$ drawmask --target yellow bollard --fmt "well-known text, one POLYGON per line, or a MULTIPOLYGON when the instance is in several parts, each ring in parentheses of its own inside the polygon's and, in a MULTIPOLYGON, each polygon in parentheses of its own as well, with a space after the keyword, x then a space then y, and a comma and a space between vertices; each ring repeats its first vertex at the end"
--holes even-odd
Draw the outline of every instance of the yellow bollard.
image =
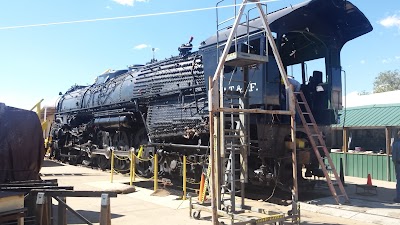
POLYGON ((131 155, 130 170, 130 184, 132 187, 132 184, 135 179, 135 155, 133 151, 131 151, 131 155))
POLYGON ((154 192, 156 192, 158 188, 158 160, 157 153, 155 153, 154 158, 154 192))
POLYGON ((184 155, 183 158, 183 193, 182 200, 186 200, 186 196, 187 192, 186 187, 186 174, 187 170, 186 165, 186 155, 184 155))
POLYGON ((113 179, 114 167, 114 152, 115 151, 111 150, 111 183, 113 183, 113 179))
POLYGON ((138 158, 141 159, 142 158, 143 150, 143 145, 141 145, 138 152, 138 158))

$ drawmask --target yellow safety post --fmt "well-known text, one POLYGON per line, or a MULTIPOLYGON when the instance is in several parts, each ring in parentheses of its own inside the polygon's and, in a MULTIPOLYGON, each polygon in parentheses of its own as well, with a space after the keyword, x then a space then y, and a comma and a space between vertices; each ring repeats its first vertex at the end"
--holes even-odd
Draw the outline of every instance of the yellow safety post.
POLYGON ((113 179, 114 167, 114 152, 115 151, 111 150, 111 183, 113 183, 113 179))
POLYGON ((141 159, 142 158, 143 150, 143 145, 141 145, 138 152, 138 158, 141 159))
POLYGON ((186 163, 186 155, 184 155, 183 158, 183 193, 182 200, 186 200, 186 196, 187 192, 186 187, 186 174, 187 170, 186 163))
POLYGON ((156 192, 158 188, 158 158, 156 153, 154 156, 154 192, 156 192))
POLYGON ((135 179, 135 155, 133 151, 131 151, 131 155, 130 170, 130 184, 132 187, 132 184, 135 179))

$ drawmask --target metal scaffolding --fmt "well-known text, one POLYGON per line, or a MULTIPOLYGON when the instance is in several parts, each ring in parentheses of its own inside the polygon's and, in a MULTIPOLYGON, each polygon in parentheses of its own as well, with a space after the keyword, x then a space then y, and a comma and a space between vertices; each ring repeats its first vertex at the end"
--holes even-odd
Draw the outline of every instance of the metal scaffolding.
MULTIPOLYGON (((293 176, 292 203, 292 211, 294 216, 298 215, 297 203, 298 199, 297 173, 295 133, 296 133, 295 114, 295 98, 292 90, 283 64, 268 23, 266 15, 259 0, 243 0, 237 13, 234 17, 234 22, 227 40, 224 44, 224 48, 222 54, 219 59, 218 65, 213 78, 209 80, 209 109, 210 127, 211 187, 211 191, 212 199, 211 203, 212 219, 213 224, 218 224, 218 215, 225 214, 222 212, 229 212, 232 216, 236 212, 246 208, 244 196, 245 183, 247 182, 247 156, 249 149, 249 126, 248 115, 252 113, 291 115, 291 133, 293 176), (286 89, 286 92, 290 100, 289 105, 289 110, 276 110, 250 109, 248 103, 248 95, 247 91, 248 85, 248 67, 251 65, 265 63, 268 61, 268 43, 271 48, 279 69, 281 77, 286 89), (259 55, 248 52, 238 52, 235 45, 235 52, 228 54, 234 41, 235 43, 238 39, 236 31, 239 25, 246 6, 249 2, 253 2, 259 12, 266 38, 265 51, 261 50, 259 55), (243 91, 238 92, 223 89, 224 77, 223 70, 225 65, 243 67, 243 91), (237 207, 235 196, 238 190, 237 183, 240 183, 240 206, 237 207), (239 156, 239 165, 235 157, 239 156), (228 198, 224 197, 228 194, 228 198)), ((260 224, 266 221, 259 220, 260 224)), ((234 224, 234 218, 231 223, 234 224)), ((217 40, 219 36, 217 32, 217 40)))

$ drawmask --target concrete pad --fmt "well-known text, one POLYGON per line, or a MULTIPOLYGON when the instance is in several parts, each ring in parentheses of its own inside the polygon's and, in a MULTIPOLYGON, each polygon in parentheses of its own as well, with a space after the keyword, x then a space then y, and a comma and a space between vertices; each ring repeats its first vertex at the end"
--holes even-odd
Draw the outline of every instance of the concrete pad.
MULTIPOLYGON (((203 212, 200 220, 194 220, 189 217, 189 200, 183 201, 179 199, 181 192, 170 191, 171 195, 166 192, 162 191, 163 197, 156 196, 152 196, 153 190, 151 187, 145 188, 135 186, 136 191, 128 194, 121 194, 116 198, 111 199, 111 208, 112 224, 176 224, 181 225, 206 224, 210 224, 210 213, 203 212)), ((389 186, 385 190, 379 189, 377 197, 368 197, 368 199, 354 200, 351 205, 337 205, 331 196, 322 200, 317 199, 317 203, 313 204, 300 203, 302 224, 310 224, 363 225, 372 224, 377 221, 375 224, 400 224, 400 219, 393 219, 400 211, 399 205, 391 204, 388 201, 394 197, 390 196, 395 192, 389 186), (349 213, 346 218, 341 217, 339 209, 356 213, 349 219, 349 213), (367 216, 366 210, 373 215, 367 216), (326 213, 331 213, 339 216, 332 216, 326 213), (326 207, 330 207, 337 210, 334 211, 326 207), (381 210, 381 214, 377 213, 381 210)), ((74 186, 74 190, 106 190, 107 187, 118 186, 117 189, 127 187, 125 186, 129 181, 129 177, 118 174, 114 174, 114 182, 110 184, 110 172, 87 168, 88 167, 72 166, 67 164, 55 163, 51 166, 44 166, 41 171, 43 175, 42 179, 58 179, 60 186, 74 186)), ((68 198, 66 203, 96 224, 99 222, 100 198, 68 198)), ((255 202, 254 205, 250 199, 249 202, 253 206, 279 212, 287 212, 290 207, 276 205, 264 202, 255 202)), ((79 221, 77 221, 73 215, 68 214, 68 224, 83 224, 79 221)), ((352 188, 347 192, 351 197, 352 188)), ((347 186, 351 188, 352 184, 347 186)))
POLYGON ((99 182, 94 182, 84 183, 91 186, 92 186, 101 191, 105 191, 116 192, 120 194, 124 194, 131 193, 135 191, 135 188, 136 187, 125 184, 122 182, 115 182, 111 183, 110 181, 97 181, 99 182))
POLYGON ((340 209, 325 207, 323 207, 317 212, 320 213, 337 217, 348 218, 348 219, 351 218, 356 215, 360 213, 357 212, 340 209))
POLYGON ((300 210, 305 210, 311 212, 317 212, 322 209, 321 208, 321 207, 316 205, 308 204, 304 203, 300 203, 300 210))
POLYGON ((153 194, 153 190, 146 189, 144 188, 136 187, 136 192, 125 195, 132 198, 139 199, 145 201, 165 207, 167 207, 173 209, 178 209, 189 208, 189 200, 180 200, 178 196, 174 195, 163 196, 163 197, 152 195, 153 194))
POLYGON ((379 208, 371 209, 366 211, 367 214, 378 215, 388 217, 397 218, 395 219, 400 219, 400 206, 395 208, 382 210, 383 209, 379 208))
POLYGON ((382 216, 377 215, 373 215, 365 213, 359 213, 351 218, 351 219, 361 221, 368 221, 368 223, 379 224, 386 225, 393 224, 391 225, 399 224, 400 220, 398 219, 382 216))

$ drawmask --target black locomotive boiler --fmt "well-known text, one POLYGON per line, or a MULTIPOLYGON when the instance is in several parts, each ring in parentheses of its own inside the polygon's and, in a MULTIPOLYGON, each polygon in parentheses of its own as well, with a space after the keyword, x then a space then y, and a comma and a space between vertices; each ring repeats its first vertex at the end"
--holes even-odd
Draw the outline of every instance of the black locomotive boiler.
MULTIPOLYGON (((191 165, 187 175, 199 180, 203 165, 208 162, 209 129, 208 106, 208 78, 214 75, 221 49, 217 45, 223 45, 230 31, 226 29, 202 42, 197 51, 192 51, 190 42, 180 47, 178 56, 158 61, 154 60, 144 65, 134 65, 125 70, 110 71, 98 76, 95 82, 89 86, 74 86, 61 96, 57 106, 56 118, 52 128, 52 153, 55 158, 73 163, 95 164, 104 169, 110 165, 109 153, 111 149, 126 151, 134 148, 137 154, 141 145, 151 144, 154 148, 146 148, 140 152, 141 157, 150 157, 155 154, 159 155, 159 173, 165 176, 181 176, 182 156, 186 155, 191 165)), ((307 98, 314 116, 319 125, 329 125, 337 122, 338 112, 341 107, 342 90, 340 52, 345 43, 371 31, 372 26, 362 12, 349 1, 341 0, 312 0, 270 13, 268 17, 282 61, 289 74, 300 78, 299 86, 307 98), (312 69, 316 61, 323 69, 312 69)), ((290 151, 285 146, 285 141, 290 133, 287 116, 251 114, 250 119, 250 131, 249 176, 254 183, 290 185, 291 171, 290 151)), ((243 26, 239 26, 237 45, 232 47, 232 51, 249 51, 253 54, 268 55, 269 61, 264 64, 254 65, 248 68, 249 82, 246 88, 249 93, 249 108, 272 109, 286 109, 286 96, 277 65, 271 51, 266 51, 265 35, 259 18, 249 20, 250 32, 243 26)), ((317 173, 318 164, 307 144, 307 139, 298 127, 298 137, 306 143, 298 149, 306 154, 299 158, 299 163, 304 165, 309 169, 308 173, 317 173)), ((230 82, 224 83, 224 91, 244 91, 243 84, 233 81, 243 79, 243 68, 226 66, 224 70, 225 76, 233 78, 230 82)), ((151 175, 153 168, 152 161, 136 161, 137 174, 146 176, 151 175)), ((117 170, 124 170, 128 168, 128 162, 116 159, 117 170)))

